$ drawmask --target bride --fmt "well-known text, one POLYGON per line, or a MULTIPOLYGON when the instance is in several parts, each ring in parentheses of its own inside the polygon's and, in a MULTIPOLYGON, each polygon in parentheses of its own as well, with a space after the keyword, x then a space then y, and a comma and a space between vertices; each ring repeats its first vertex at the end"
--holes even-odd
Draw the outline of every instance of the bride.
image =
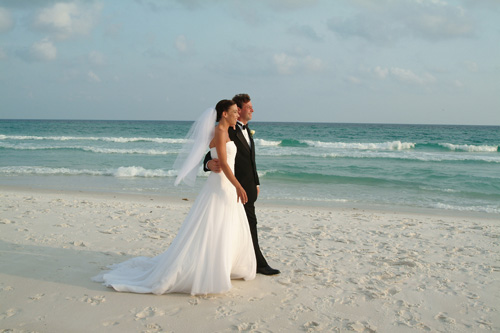
POLYGON ((251 280, 255 278, 256 270, 256 261, 250 232, 243 205, 247 200, 246 192, 234 176, 234 164, 237 147, 228 137, 228 126, 235 126, 238 116, 237 105, 231 100, 220 100, 214 109, 207 109, 192 127, 188 135, 191 145, 180 154, 174 166, 180 169, 175 185, 183 181, 188 184, 193 185, 202 158, 208 145, 213 156, 217 156, 223 172, 210 174, 171 245, 165 252, 155 257, 138 257, 112 266, 110 271, 103 272, 92 279, 118 291, 160 294, 178 292, 195 295, 221 293, 228 291, 231 287, 231 279, 251 280), (219 122, 214 129, 215 121, 219 122))

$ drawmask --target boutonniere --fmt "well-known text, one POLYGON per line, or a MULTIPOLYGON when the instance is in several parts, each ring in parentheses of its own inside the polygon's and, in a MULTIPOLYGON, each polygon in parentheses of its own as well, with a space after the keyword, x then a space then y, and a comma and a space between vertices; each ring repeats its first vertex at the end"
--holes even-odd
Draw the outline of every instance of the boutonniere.
POLYGON ((255 130, 250 130, 250 135, 253 137, 255 133, 255 130))

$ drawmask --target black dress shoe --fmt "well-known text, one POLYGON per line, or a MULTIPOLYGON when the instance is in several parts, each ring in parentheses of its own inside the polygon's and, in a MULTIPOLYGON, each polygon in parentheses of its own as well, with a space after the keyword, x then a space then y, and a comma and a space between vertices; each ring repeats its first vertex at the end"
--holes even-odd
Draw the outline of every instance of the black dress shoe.
POLYGON ((270 266, 265 266, 267 267, 261 267, 257 268, 257 273, 259 273, 265 275, 275 275, 280 274, 280 271, 276 269, 271 268, 270 266))

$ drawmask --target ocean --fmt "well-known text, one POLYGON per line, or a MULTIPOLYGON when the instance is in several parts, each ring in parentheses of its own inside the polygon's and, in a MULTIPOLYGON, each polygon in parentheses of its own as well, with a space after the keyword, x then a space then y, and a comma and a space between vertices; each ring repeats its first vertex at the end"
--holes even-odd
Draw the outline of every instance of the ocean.
MULTIPOLYGON (((256 156, 261 185, 259 201, 287 205, 366 207, 386 209, 436 209, 500 214, 500 126, 411 125, 323 123, 251 122, 250 126, 255 132, 256 156)), ((173 185, 176 174, 172 167, 192 122, 184 121, 95 121, 73 120, 0 120, 0 185, 31 187, 35 188, 145 194, 194 197, 208 175, 201 170, 195 187, 173 185)))

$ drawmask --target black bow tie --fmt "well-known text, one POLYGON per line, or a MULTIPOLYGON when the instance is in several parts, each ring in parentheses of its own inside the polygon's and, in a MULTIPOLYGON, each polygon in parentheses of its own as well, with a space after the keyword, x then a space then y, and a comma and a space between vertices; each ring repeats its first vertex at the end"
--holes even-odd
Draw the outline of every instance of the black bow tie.
POLYGON ((245 125, 241 124, 242 131, 243 129, 244 131, 247 127, 247 125, 245 125))

